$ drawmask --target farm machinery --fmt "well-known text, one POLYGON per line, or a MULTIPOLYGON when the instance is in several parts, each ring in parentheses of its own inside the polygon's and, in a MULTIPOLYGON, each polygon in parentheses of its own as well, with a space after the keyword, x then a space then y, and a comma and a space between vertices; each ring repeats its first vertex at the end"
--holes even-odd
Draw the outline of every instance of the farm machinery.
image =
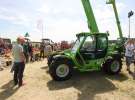
POLYGON ((113 7, 117 25, 119 33, 119 40, 114 44, 116 45, 109 44, 109 42, 108 38, 109 34, 108 32, 104 33, 100 33, 97 25, 93 11, 90 3, 89 0, 81 0, 81 1, 83 5, 86 16, 87 17, 88 27, 90 31, 91 32, 83 32, 76 35, 77 39, 72 49, 71 50, 67 50, 53 54, 48 57, 48 63, 50 76, 54 79, 53 80, 59 81, 63 81, 68 79, 71 78, 73 71, 73 69, 77 69, 81 71, 85 71, 102 70, 106 73, 109 74, 117 74, 121 71, 122 65, 123 51, 123 37, 119 19, 116 7, 115 0, 108 0, 107 3, 107 4, 111 4, 113 7))

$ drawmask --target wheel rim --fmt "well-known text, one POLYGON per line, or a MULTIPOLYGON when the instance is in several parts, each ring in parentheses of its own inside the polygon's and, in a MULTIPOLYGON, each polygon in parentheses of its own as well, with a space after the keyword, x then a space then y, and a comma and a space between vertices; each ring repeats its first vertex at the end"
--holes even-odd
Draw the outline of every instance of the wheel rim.
POLYGON ((69 66, 65 64, 62 64, 58 66, 56 70, 56 72, 57 76, 62 77, 66 77, 69 73, 69 66))
POLYGON ((117 72, 119 70, 120 66, 119 62, 117 61, 113 61, 111 65, 111 69, 113 72, 117 72))

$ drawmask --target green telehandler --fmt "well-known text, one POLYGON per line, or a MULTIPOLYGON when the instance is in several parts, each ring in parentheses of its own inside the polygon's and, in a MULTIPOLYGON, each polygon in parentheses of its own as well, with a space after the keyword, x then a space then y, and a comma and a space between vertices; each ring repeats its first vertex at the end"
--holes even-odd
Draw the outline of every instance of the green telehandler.
POLYGON ((90 31, 91 32, 83 32, 76 35, 77 39, 74 45, 70 50, 66 50, 62 52, 55 53, 49 56, 48 59, 49 73, 53 80, 59 81, 63 81, 71 78, 73 71, 73 69, 76 69, 81 71, 85 71, 102 70, 106 73, 111 74, 117 74, 121 71, 122 65, 123 51, 123 39, 122 32, 115 3, 115 0, 111 0, 107 1, 107 4, 112 4, 113 6, 114 11, 118 28, 120 37, 116 44, 114 45, 109 44, 108 35, 110 34, 106 33, 100 33, 97 25, 96 22, 92 8, 89 0, 81 0, 81 1, 83 5, 84 9, 87 19, 88 23, 88 27, 90 31))

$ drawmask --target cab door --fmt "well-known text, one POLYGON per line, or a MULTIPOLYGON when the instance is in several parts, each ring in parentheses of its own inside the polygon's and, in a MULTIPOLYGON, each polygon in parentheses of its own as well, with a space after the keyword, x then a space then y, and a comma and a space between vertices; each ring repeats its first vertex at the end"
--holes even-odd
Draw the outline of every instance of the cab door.
POLYGON ((108 39, 106 35, 102 34, 101 35, 99 34, 95 35, 93 35, 87 36, 83 44, 80 49, 80 54, 81 54, 83 58, 87 65, 88 64, 95 65, 93 64, 97 65, 97 58, 100 62, 100 59, 105 57, 107 51, 108 43, 108 41, 107 43, 108 39))
POLYGON ((96 36, 96 45, 95 58, 97 59, 104 58, 106 55, 108 47, 108 40, 107 35, 103 34, 100 34, 96 36))
POLYGON ((93 35, 89 35, 91 36, 87 36, 83 44, 80 49, 80 53, 85 61, 95 59, 96 54, 95 56, 96 48, 96 37, 93 35))

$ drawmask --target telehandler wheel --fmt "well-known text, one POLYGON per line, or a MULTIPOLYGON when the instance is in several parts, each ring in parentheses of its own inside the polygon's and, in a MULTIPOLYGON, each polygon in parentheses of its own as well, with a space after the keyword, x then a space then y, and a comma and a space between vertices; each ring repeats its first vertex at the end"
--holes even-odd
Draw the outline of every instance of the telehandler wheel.
POLYGON ((50 66, 52 62, 52 57, 54 56, 48 56, 47 58, 47 62, 48 66, 50 66))
POLYGON ((52 63, 49 68, 49 72, 52 78, 57 81, 61 81, 68 80, 70 77, 71 79, 73 69, 72 65, 69 63, 71 62, 69 62, 66 60, 67 61, 61 60, 57 61, 52 62, 52 63))
POLYGON ((58 55, 56 54, 51 54, 53 55, 49 55, 47 58, 47 62, 48 66, 50 66, 52 62, 53 58, 53 56, 58 55))
POLYGON ((122 67, 122 63, 121 59, 109 59, 111 60, 106 61, 104 65, 103 63, 103 70, 108 74, 117 74, 121 71, 122 67))

